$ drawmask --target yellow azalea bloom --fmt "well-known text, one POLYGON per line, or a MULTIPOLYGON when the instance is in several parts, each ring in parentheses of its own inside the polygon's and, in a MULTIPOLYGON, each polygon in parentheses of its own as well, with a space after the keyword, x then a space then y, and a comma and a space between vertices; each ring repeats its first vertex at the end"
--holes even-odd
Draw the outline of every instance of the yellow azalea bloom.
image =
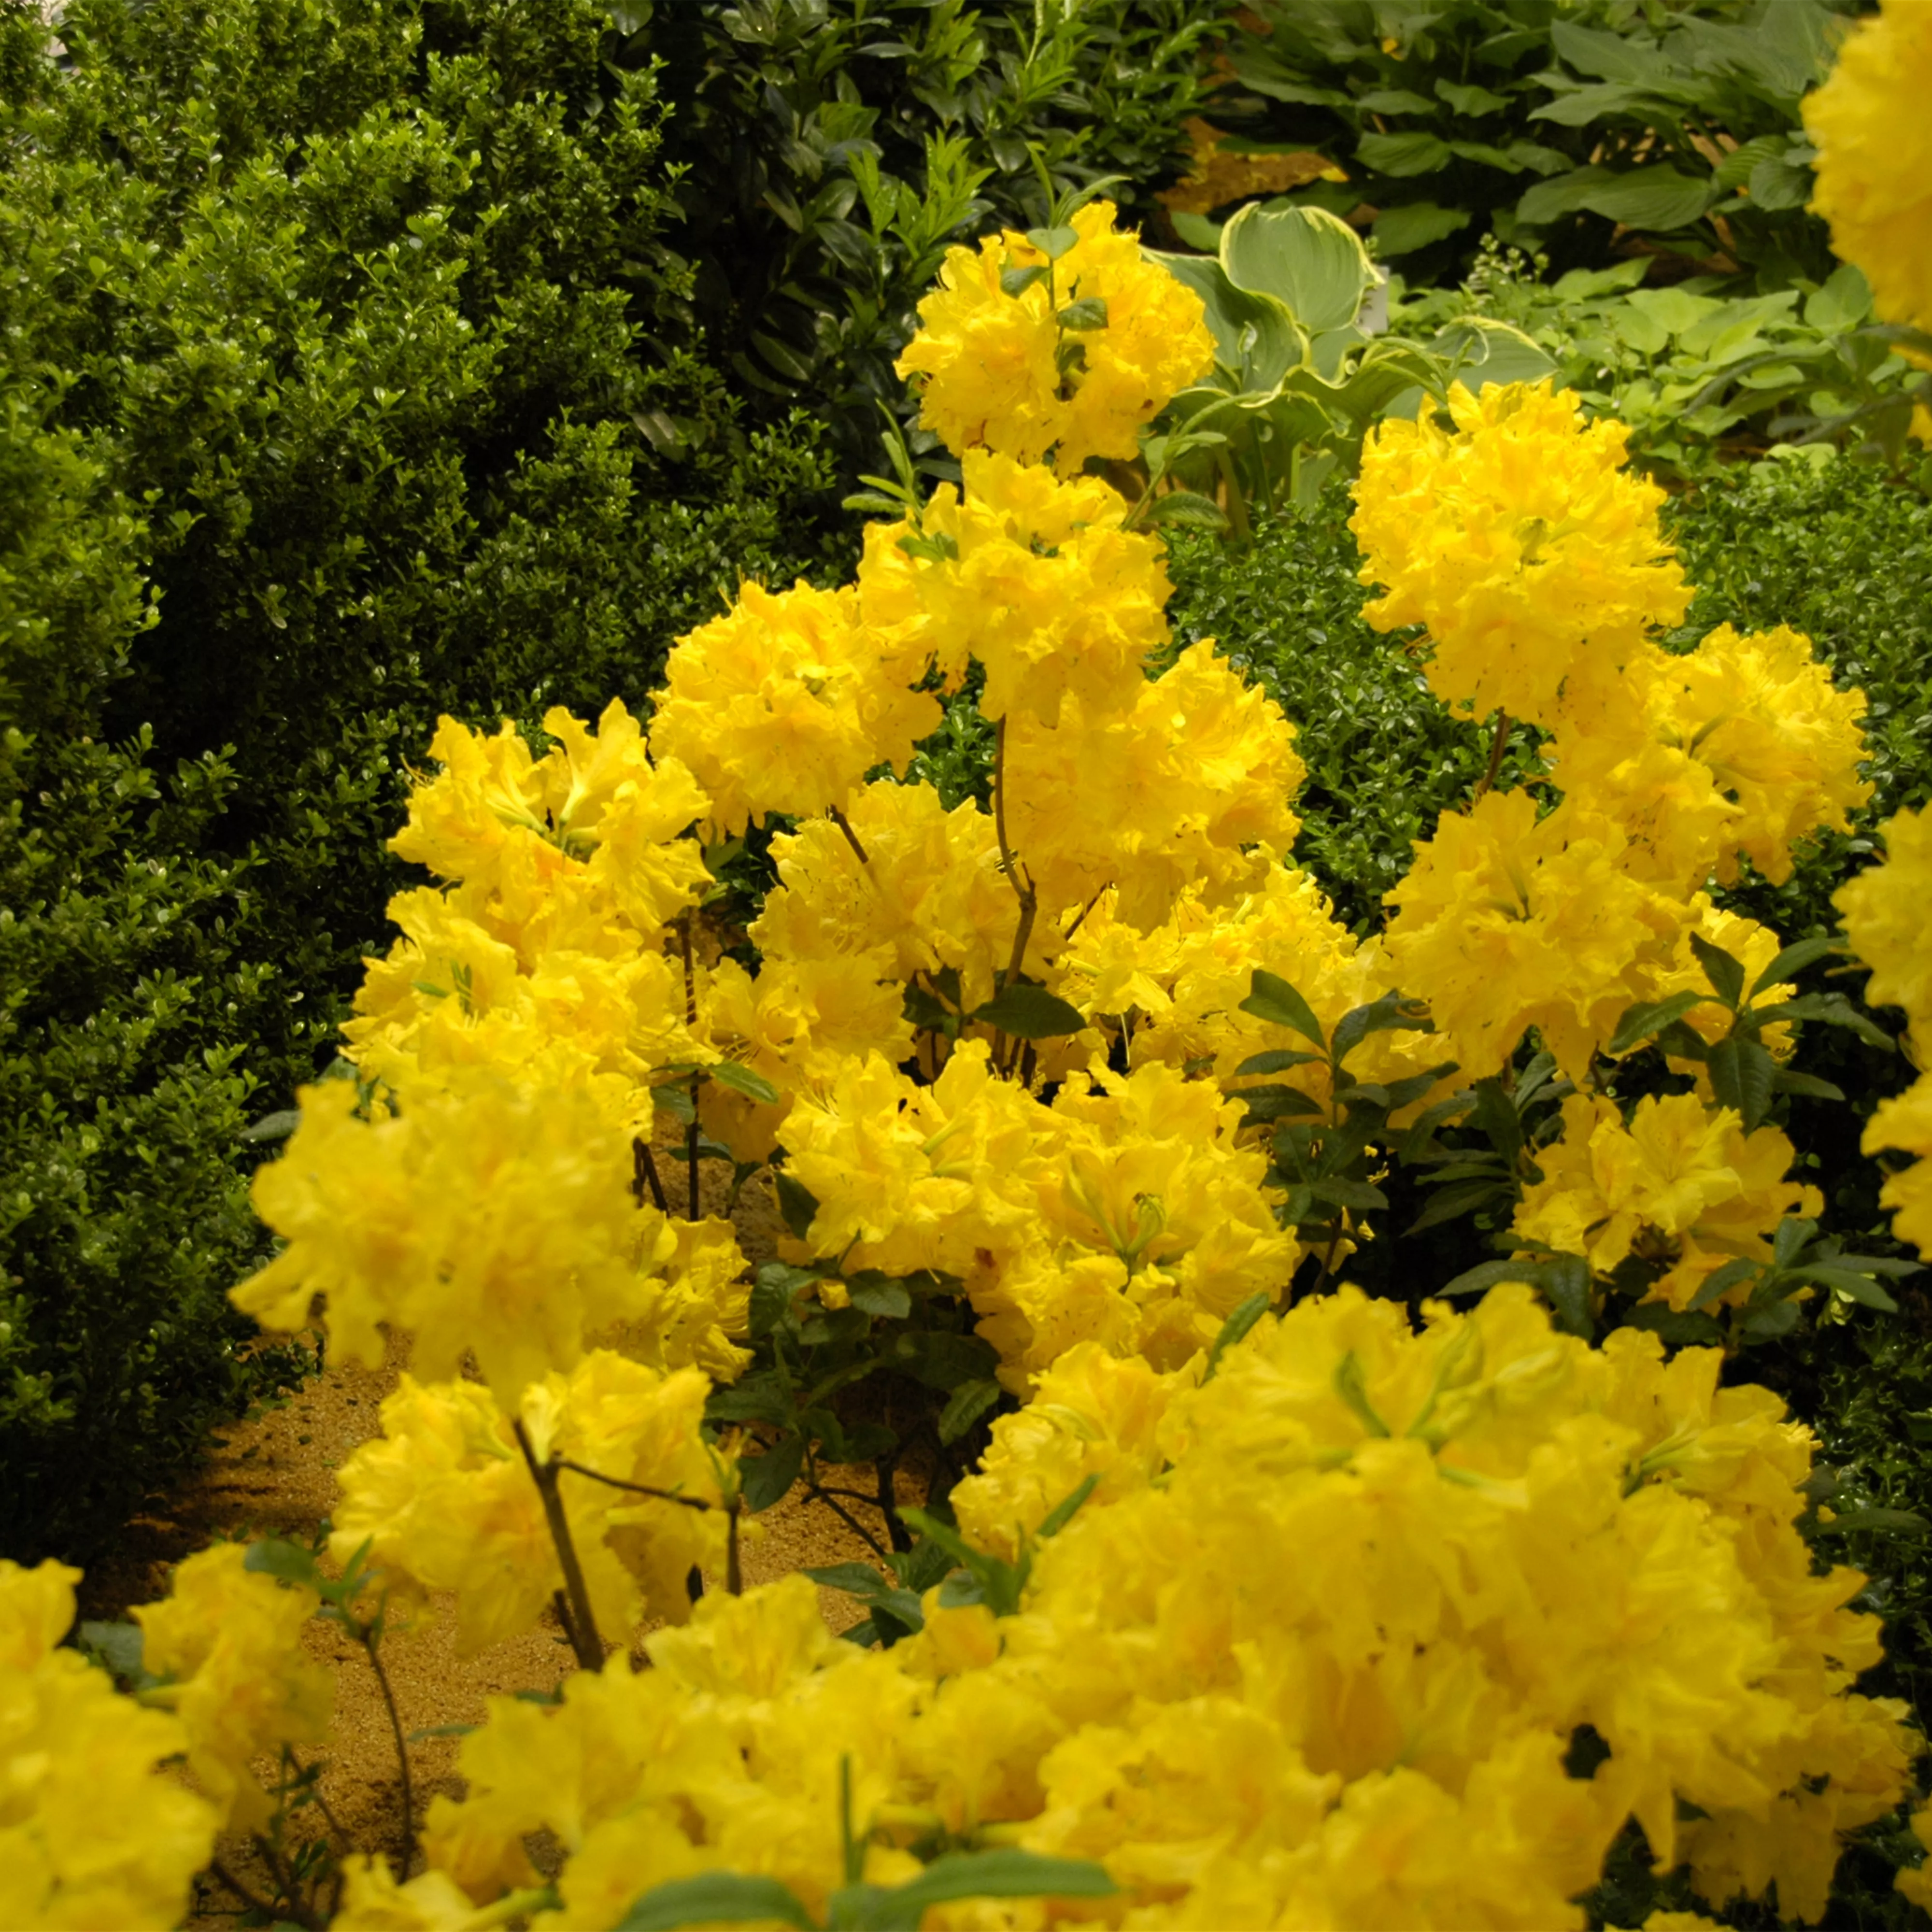
POLYGON ((1871 797, 1873 787, 1858 776, 1864 748, 1858 722, 1867 707, 1862 691, 1837 691, 1807 638, 1785 627, 1743 636, 1725 625, 1710 632, 1690 654, 1660 659, 1657 674, 1675 716, 1676 735, 1690 755, 1709 769, 1717 787, 1738 806, 1738 818, 1726 832, 1720 878, 1735 877, 1734 851, 1742 851, 1774 884, 1790 876, 1792 846, 1820 827, 1849 830, 1849 813, 1871 797))
POLYGON ((1882 862, 1867 868, 1839 888, 1833 902, 1844 916, 1846 934, 1854 953, 1873 969, 1864 994, 1870 1004, 1901 1006, 1916 1033, 1932 1040, 1932 947, 1926 937, 1926 910, 1932 899, 1932 810, 1902 811, 1886 821, 1880 832, 1886 854, 1882 862))
POLYGON ((117 1694, 109 1676, 74 1649, 57 1647, 74 1622, 78 1570, 49 1559, 32 1570, 0 1558, 0 1924, 54 1932, 94 1932, 100 1927, 161 1927, 180 1924, 189 1910, 192 1878, 210 1859, 221 1817, 216 1807, 158 1768, 189 1748, 190 1734, 179 1718, 117 1694))
POLYGON ((1242 680, 1204 640, 1185 650, 1158 680, 1140 681, 1131 711, 1104 718, 1070 704, 1056 728, 1023 716, 1009 721, 1005 764, 1009 839, 1051 914, 1076 910, 1110 888, 1118 919, 1150 928, 1168 918, 1178 894, 1196 885, 1217 905, 1251 891, 1278 866, 1300 829, 1291 801, 1306 776, 1294 746, 1294 729, 1273 700, 1242 680))
POLYGON ((168 1598, 133 1610, 143 1630, 143 1665, 151 1672, 178 1679, 160 1694, 179 1718, 186 1733, 189 1768, 232 1828, 254 1831, 266 1824, 274 1808, 249 1768, 252 1761, 286 1744, 317 1743, 328 1734, 335 1684, 328 1667, 304 1656, 301 1635, 320 1600, 314 1590, 248 1570, 243 1545, 217 1544, 188 1558, 176 1570, 168 1598))
MULTIPOLYGON (((1816 1576, 1796 1526, 1814 1445, 1765 1390, 1718 1386, 1720 1357, 1625 1328, 1598 1349, 1556 1332, 1527 1288, 1510 1284, 1466 1313, 1426 1302, 1418 1333, 1402 1306, 1344 1289, 1262 1322, 1204 1382, 1083 1351, 1043 1378, 1028 1408, 999 1423, 986 1477, 962 1498, 1000 1547, 1013 1550, 1056 1488, 1080 1470, 1105 1480, 1034 1558, 1017 1615, 926 1601, 927 1630, 889 1652, 858 1652, 831 1638, 802 1577, 703 1602, 689 1626, 646 1640, 656 1670, 572 1678, 554 1708, 493 1700, 489 1723, 460 1748, 469 1796, 435 1802, 426 1840, 432 1862, 479 1900, 528 1878, 523 1837, 548 1830, 563 1850, 556 1927, 610 1928, 654 1884, 718 1868, 778 1876, 816 1910, 846 1876, 838 1789, 850 1774, 852 1829, 875 1883, 910 1876, 920 1840, 998 1829, 998 1841, 1102 1862, 1124 1894, 1111 1909, 1130 1925, 1581 1928, 1580 1905, 1627 1817, 1711 1900, 1777 1891, 1781 1911, 1815 1917, 1844 1837, 1905 1790, 1913 1738, 1903 1705, 1861 1697, 1851 1687, 1876 1655, 1877 1620, 1850 1608, 1864 1580, 1849 1569, 1816 1576), (1592 1777, 1570 1776, 1564 1754, 1582 1724, 1610 1747, 1592 1777)), ((998 1922, 1046 1926, 1084 1915, 1047 1902, 999 1910, 998 1922)), ((942 1922, 982 1926, 988 1908, 961 1904, 942 1922)))
POLYGON ((1442 814, 1432 839, 1418 842, 1412 872, 1386 898, 1397 909, 1384 940, 1394 974, 1404 990, 1426 998, 1447 1053, 1472 1078, 1495 1072, 1532 1025, 1566 1071, 1580 1079, 1632 1000, 1629 976, 1668 958, 1684 917, 1681 904, 1624 869, 1627 839, 1617 824, 1568 801, 1539 822, 1534 801, 1520 792, 1486 794, 1466 813, 1442 814))
MULTIPOLYGON (((1684 1308, 1711 1274, 1732 1258, 1771 1259, 1771 1238, 1785 1216, 1816 1215, 1823 1205, 1816 1189, 1785 1178, 1796 1157, 1791 1141, 1778 1128, 1761 1126, 1747 1136, 1733 1111, 1710 1107, 1696 1094, 1640 1100, 1627 1126, 1613 1100, 1576 1094, 1562 1103, 1563 1138, 1538 1156, 1544 1179, 1526 1188, 1512 1226, 1516 1234, 1587 1258, 1595 1271, 1608 1274, 1633 1253, 1668 1265, 1647 1298, 1684 1308)), ((1753 1286, 1748 1280, 1726 1292, 1725 1300, 1740 1303, 1753 1286)))
POLYGON ((921 422, 960 456, 982 448, 1033 464, 1052 450, 1060 474, 1073 475, 1091 455, 1130 460, 1138 454, 1138 433, 1178 392, 1210 369, 1214 352, 1200 296, 1142 253, 1136 234, 1116 230, 1114 205, 1096 200, 1073 214, 1074 245, 1053 262, 1022 234, 1010 230, 946 252, 937 289, 918 305, 921 326, 895 368, 913 380, 921 402, 921 422), (1102 304, 1100 323, 1068 332, 1056 321, 1073 303, 1102 304), (1003 278, 1015 271, 1025 284, 1010 293, 1003 278))
POLYGON ((1899 1239, 1914 1244, 1923 1256, 1932 1257, 1932 1072, 1922 1075, 1905 1094, 1881 1101, 1866 1127, 1861 1146, 1868 1154, 1894 1149, 1915 1156, 1912 1163, 1889 1175, 1881 1190, 1880 1203, 1894 1211, 1894 1232, 1899 1239))
POLYGON ((963 459, 963 491, 942 484, 924 513, 926 535, 949 542, 956 554, 926 566, 917 581, 941 661, 971 656, 986 665, 986 680, 980 709, 990 719, 1023 712, 1049 726, 1058 721, 1063 699, 1071 694, 1096 716, 1131 707, 1140 691, 1144 659, 1168 638, 1164 607, 1171 590, 1160 537, 1124 528, 1128 504, 1111 485, 1097 478, 1056 479, 1050 471, 1003 455, 969 451, 963 459))
POLYGON ((904 638, 864 622, 856 589, 820 591, 801 580, 790 591, 774 594, 748 580, 731 610, 678 640, 668 657, 650 734, 653 754, 686 765, 710 797, 710 821, 728 834, 772 812, 806 814, 840 806, 874 765, 902 765, 940 719, 936 700, 912 688, 924 666, 910 661, 904 638))
POLYGON ((1830 224, 1834 251, 1858 266, 1871 284, 1877 314, 1888 321, 1932 328, 1932 269, 1924 240, 1932 222, 1932 141, 1922 112, 1927 87, 1932 85, 1932 15, 1915 0, 1886 0, 1877 14, 1857 22, 1844 38, 1831 76, 1802 104, 1804 124, 1819 150, 1812 208, 1830 224))
POLYGON ((617 1322, 648 1317, 657 1292, 637 1258, 660 1222, 634 1201, 632 1141, 582 1090, 551 1086, 523 1093, 492 1073, 468 1072, 442 1090, 419 1094, 387 1120, 358 1120, 353 1084, 331 1082, 300 1090, 301 1120, 281 1159, 258 1172, 251 1190, 258 1214, 288 1244, 266 1267, 230 1292, 237 1306, 272 1328, 304 1328, 314 1295, 326 1297, 328 1332, 339 1352, 373 1366, 382 1360, 382 1324, 413 1334, 416 1368, 429 1376, 452 1374, 470 1350, 500 1400, 514 1402, 526 1384, 578 1358, 587 1335, 617 1322))
MULTIPOLYGON (((470 1382, 422 1385, 407 1375, 382 1406, 382 1436, 358 1448, 338 1473, 342 1499, 334 1515, 331 1552, 344 1563, 360 1550, 410 1601, 431 1590, 456 1593, 458 1649, 467 1656, 532 1627, 565 1581, 537 1487, 500 1408, 486 1388, 470 1382)), ((719 1502, 716 1474, 697 1432, 709 1384, 694 1368, 664 1374, 603 1350, 588 1354, 568 1376, 554 1374, 525 1391, 519 1413, 539 1462, 558 1456, 623 1482, 719 1502)), ((602 1634, 622 1640, 644 1616, 681 1621, 688 1611, 686 1581, 691 1566, 719 1560, 725 1538, 722 1510, 698 1510, 566 1471, 558 1487, 602 1634)))
POLYGON ((1415 422, 1384 421, 1365 445, 1352 525, 1364 550, 1362 581, 1388 586, 1363 614, 1379 630, 1424 624, 1432 653, 1425 670, 1432 688, 1446 702, 1554 725, 1565 680, 1586 664, 1618 668, 1643 651, 1651 628, 1680 622, 1691 594, 1658 524, 1662 489, 1624 470, 1628 430, 1608 419, 1586 424, 1575 400, 1543 386, 1492 385, 1474 396, 1458 385, 1450 395, 1453 429, 1442 429, 1426 410, 1415 422))

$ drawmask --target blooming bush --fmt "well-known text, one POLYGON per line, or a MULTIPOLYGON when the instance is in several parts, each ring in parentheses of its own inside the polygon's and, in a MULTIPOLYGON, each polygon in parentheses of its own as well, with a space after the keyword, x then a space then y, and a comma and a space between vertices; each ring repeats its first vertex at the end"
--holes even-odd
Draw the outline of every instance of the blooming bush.
MULTIPOLYGON (((1576 1925, 1612 1844, 1634 1820, 1654 1861, 1712 1904, 1772 1895, 1784 1918, 1818 1918, 1845 1836, 1898 1804, 1919 1744, 1905 1706, 1856 1690, 1880 1645, 1856 1570, 1815 1571, 1798 1526, 1814 1444, 1765 1390, 1720 1384, 1719 1349, 1665 1350, 1682 1317, 1731 1342, 1790 1327, 1802 1296, 1879 1303, 1891 1262, 1830 1245, 1772 1112, 1794 1025, 1843 1020, 1842 1003, 1782 995, 1828 940, 1792 946, 1709 897, 1747 861, 1770 878, 1862 799, 1858 694, 1837 692, 1795 632, 1718 630, 1679 656, 1655 641, 1689 598, 1620 436, 1542 388, 1456 389, 1369 448, 1357 512, 1378 624, 1422 626, 1429 682, 1495 734, 1488 776, 1419 846, 1384 937, 1357 940, 1293 862, 1294 727, 1204 640, 1168 661, 1156 499, 1080 472, 1087 454, 1117 458, 1210 352, 1196 302, 1118 234, 1100 202, 953 256, 904 363, 962 476, 868 532, 854 585, 760 588, 677 644, 649 733, 619 704, 590 728, 553 712, 547 751, 446 722, 395 847, 445 881, 402 894, 347 1036, 356 1078, 307 1089, 286 1152, 256 1189, 284 1248, 236 1298, 272 1328, 310 1322, 368 1359, 386 1329, 416 1338, 412 1376, 344 1472, 330 1568, 284 1545, 193 1558, 117 1658, 144 1700, 178 1713, 127 1748, 128 1776, 180 1750, 200 1789, 168 1842, 264 1819, 250 1762, 313 1742, 326 1702, 295 1640, 319 1606, 380 1662, 385 1625, 452 1589, 465 1648, 525 1629, 550 1599, 580 1666, 547 1705, 502 1699, 460 1750, 468 1793, 413 1814, 404 1754, 403 1869, 346 1847, 277 1874, 279 1909, 305 1925, 1036 1924, 1576 1925), (942 1340, 988 1372, 950 1384, 940 1444, 1011 1395, 950 1514, 900 1511, 923 1534, 862 1646, 832 1638, 805 1579, 737 1589, 741 1520, 856 1425, 794 1379, 819 1341, 916 1354, 942 1340), (1461 1113, 1513 1132, 1503 1246, 1468 1313, 1417 1283, 1411 1311, 1345 1284, 1381 1196, 1373 1176, 1461 1113), (735 835, 782 812, 755 972, 708 946, 698 917, 735 835), (920 734, 973 675, 994 746, 989 802, 954 806, 902 776, 920 734), (752 1283, 729 1226, 699 1215, 704 1159, 772 1174, 788 1234, 752 1283), (1548 734, 1540 770, 1513 790, 1496 783, 1512 717, 1548 734), (665 1184, 657 1112, 681 1124, 687 1172, 665 1184), (1654 1315, 1590 1340, 1613 1289, 1654 1315), (650 1616, 647 1672, 608 1651, 650 1616), (723 1560, 727 1589, 692 1601, 686 1571, 723 1560)), ((1925 859, 1910 818, 1844 906, 1882 998, 1931 1025, 1911 899, 1925 859)), ((36 1794, 0 1818, 39 1850, 24 1923, 95 1911, 36 1794)), ((62 1573, 0 1576, 31 1628, 10 1671, 39 1684, 62 1573)), ((1916 1094, 1874 1120, 1872 1144, 1926 1152, 1916 1094)), ((112 1899, 135 1918, 171 1868, 144 1850, 112 1899)), ((1904 1234, 1925 1238, 1916 1168, 1892 1184, 1904 1234)))

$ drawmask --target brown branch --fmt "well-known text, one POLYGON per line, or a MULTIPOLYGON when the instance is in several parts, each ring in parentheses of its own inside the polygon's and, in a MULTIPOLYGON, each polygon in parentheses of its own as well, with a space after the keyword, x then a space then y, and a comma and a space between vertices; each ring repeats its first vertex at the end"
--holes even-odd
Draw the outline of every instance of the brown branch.
POLYGON ((566 1458, 555 1458, 551 1466, 560 1470, 568 1470, 616 1488, 699 1510, 706 1510, 722 1507, 702 1498, 687 1496, 662 1489, 620 1480, 566 1458))
POLYGON ((284 1918, 304 1928, 304 1932, 320 1932, 321 1921, 291 1900, 289 1912, 278 1912, 272 1902, 264 1900, 241 1881, 218 1859, 211 1859, 206 1868, 209 1874, 240 1900, 246 1909, 258 1914, 272 1924, 284 1918))
POLYGON ((604 1649, 596 1625, 584 1574, 573 1543, 558 1490, 559 1468, 555 1463, 538 1465, 522 1420, 520 1417, 513 1421, 513 1432, 540 1493, 546 1518, 563 1574, 571 1614, 566 1627, 580 1666, 590 1671, 602 1670, 604 1649))
POLYGON ((641 1137, 634 1138, 634 1172, 632 1190, 634 1197, 640 1202, 647 1188, 657 1210, 668 1216, 670 1213, 666 1195, 650 1144, 641 1137))
POLYGON ((740 1528, 742 1510, 742 1498, 734 1496, 728 1516, 726 1588, 728 1594, 736 1597, 742 1594, 740 1528))
POLYGON ((408 1881, 416 1853, 412 1774, 407 1747, 388 1676, 380 1658, 378 1645, 369 1626, 361 1625, 362 1643, 377 1682, 389 1718, 398 1756, 401 1790, 402 1820, 400 1881, 408 1881))
POLYGON ((862 864, 869 867, 868 855, 846 816, 837 805, 830 805, 827 808, 829 815, 841 831, 862 864))

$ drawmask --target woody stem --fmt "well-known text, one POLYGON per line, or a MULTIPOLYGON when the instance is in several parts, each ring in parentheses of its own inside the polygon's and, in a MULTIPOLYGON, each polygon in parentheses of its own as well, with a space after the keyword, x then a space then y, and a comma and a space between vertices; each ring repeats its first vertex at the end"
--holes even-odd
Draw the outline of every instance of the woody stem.
POLYGON ((565 1580, 566 1601, 570 1612, 567 1633, 581 1667, 599 1672, 604 1662, 604 1646, 597 1629, 584 1576, 574 1547, 558 1489, 561 1469, 554 1462, 539 1465, 520 1418, 513 1422, 513 1432, 538 1489, 565 1580))
POLYGON ((1498 710, 1487 767, 1474 796, 1479 800, 1493 788, 1498 774, 1512 722, 1507 712, 1498 710))
POLYGON ((868 855, 846 816, 838 806, 828 806, 828 814, 842 832, 862 865, 869 865, 868 855))

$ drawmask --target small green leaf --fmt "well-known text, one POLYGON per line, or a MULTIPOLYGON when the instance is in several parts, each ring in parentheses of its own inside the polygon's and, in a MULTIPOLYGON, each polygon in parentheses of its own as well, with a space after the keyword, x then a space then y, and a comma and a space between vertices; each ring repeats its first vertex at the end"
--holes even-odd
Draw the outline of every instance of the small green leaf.
POLYGON ((1660 1001, 1638 1003, 1625 1010, 1604 1050, 1612 1057, 1624 1054, 1681 1018, 1696 1006, 1709 1003, 1707 997, 1692 990, 1675 994, 1660 1001))
POLYGON ((1057 312, 1055 320, 1062 328, 1077 332, 1088 332, 1106 328, 1108 319, 1107 303, 1102 297, 1086 297, 1066 304, 1057 312))
POLYGON ((1688 934, 1690 947, 1714 990, 1726 1006, 1736 1011, 1742 1000, 1744 983, 1744 970, 1742 962, 1694 931, 1688 934))
POLYGON ((1026 240, 1053 262, 1068 254, 1078 242, 1078 230, 1070 226, 1051 226, 1026 230, 1026 240))
POLYGON ((762 1512, 780 1500, 790 1490, 802 1466, 806 1444, 802 1436, 789 1433, 761 1456, 740 1459, 739 1472, 746 1506, 754 1514, 762 1512))
POLYGON ((1733 1034, 1710 1048, 1707 1060, 1713 1093, 1720 1106, 1731 1108, 1738 1114, 1744 1131, 1748 1134, 1763 1123, 1772 1096, 1777 1065, 1768 1051, 1754 1040, 1733 1034))
POLYGON ((1177 526, 1220 530, 1228 527, 1228 519, 1217 504, 1205 496, 1184 490, 1172 490, 1156 495, 1141 514, 1139 520, 1143 524, 1177 526))
POLYGON ((1595 1324, 1591 1304, 1592 1274, 1588 1263, 1582 1257, 1564 1254, 1552 1256, 1544 1264, 1540 1284, 1556 1314, 1558 1329, 1588 1341, 1594 1339, 1595 1324))
POLYGON ((268 1142, 284 1139, 292 1135, 301 1121, 299 1110, 286 1110, 270 1114, 242 1131, 240 1137, 244 1142, 268 1142))
POLYGON ((1271 1306, 1271 1298, 1265 1290, 1258 1290, 1244 1299, 1226 1319, 1210 1348, 1203 1380, 1211 1380, 1226 1351, 1240 1342, 1271 1306))
POLYGON ((305 1547, 283 1539, 275 1538, 252 1543, 248 1549, 243 1567, 250 1572, 267 1574, 284 1581, 314 1588, 319 1579, 314 1553, 305 1547))
POLYGON ((1842 950, 1842 942, 1833 938, 1812 938, 1784 947, 1758 975, 1750 987, 1748 997, 1753 1000, 1772 987, 1792 979, 1798 971, 1820 958, 1842 950))
POLYGON ((1308 1184, 1317 1200, 1358 1212, 1387 1209, 1389 1204, 1387 1197, 1380 1190, 1366 1182, 1339 1175, 1316 1178, 1308 1184))
POLYGON ((1035 1534, 1037 1540, 1050 1540, 1065 1528, 1098 1485, 1101 1478, 1097 1472, 1088 1477, 1043 1519, 1035 1534))
POLYGON ((88 1621, 81 1623, 79 1633, 82 1648, 100 1658, 116 1678, 138 1685, 150 1679, 143 1664, 144 1634, 140 1626, 132 1622, 88 1621))
POLYGON ((848 1283, 850 1305, 872 1316, 902 1320, 910 1313, 911 1300, 907 1288, 898 1281, 871 1271, 873 1278, 868 1280, 865 1275, 856 1276, 848 1283))
POLYGON ((1000 1399, 1003 1390, 996 1379, 985 1377, 963 1382, 954 1389, 940 1412, 937 1425, 941 1442, 949 1444, 964 1436, 1000 1399))
POLYGON ((704 1070, 708 1076, 719 1084, 761 1103, 772 1104, 780 1099, 779 1091, 772 1083, 750 1068, 728 1059, 710 1064, 704 1070))
POLYGON ((668 1882, 640 1894, 618 1924, 614 1932, 675 1932, 678 1928, 718 1923, 777 1921, 804 1932, 818 1932, 809 1912, 790 1889, 776 1878, 724 1872, 711 1872, 668 1882))
POLYGON ((974 1021, 994 1025, 1017 1038, 1033 1040, 1078 1033, 1089 1024, 1078 1009, 1043 987, 1030 982, 1016 980, 969 1016, 974 1021))
POLYGON ((1327 1043, 1318 1019, 1301 994, 1288 982, 1257 968, 1252 973, 1250 994, 1240 1003, 1239 1010, 1273 1024, 1284 1026, 1298 1033, 1325 1052, 1327 1043))
POLYGON ((1486 1262, 1456 1276, 1434 1293, 1444 1298, 1484 1292, 1504 1282, 1521 1282, 1540 1286, 1543 1277, 1543 1263, 1526 1258, 1486 1262))
POLYGON ((1248 1057, 1234 1070, 1234 1077, 1267 1075, 1286 1071, 1298 1066, 1317 1062, 1322 1056, 1292 1049, 1274 1049, 1248 1057))
POLYGON ((1754 1019, 1762 1024, 1792 1020, 1830 1024, 1850 1030, 1868 1044, 1888 1052, 1897 1051, 1892 1037, 1839 993, 1802 994, 1753 1015, 1754 1019))
POLYGON ((1707 1277, 1688 1306, 1690 1312, 1699 1311, 1718 1301, 1729 1289, 1759 1274, 1760 1264, 1746 1258, 1738 1258, 1723 1264, 1707 1277))
MULTIPOLYGON (((925 1911, 932 1906, 972 1898, 1056 1897, 1102 1898, 1114 1895, 1119 1889, 1102 1866, 1090 1862, 1046 1856, 1013 1846, 944 1854, 934 1859, 920 1876, 894 1888, 875 1888, 882 1895, 868 1904, 870 1916, 849 1919, 856 1932, 901 1932, 917 1927, 925 1911)), ((832 1906, 835 1920, 841 1917, 836 1894, 832 1906)))
POLYGON ((1000 278, 1001 292, 1010 298, 1018 298, 1030 288, 1049 277, 1050 271, 1044 264, 1022 268, 1010 268, 1003 271, 1000 278))
POLYGON ((1810 1284, 1835 1291, 1855 1301, 1887 1313, 1897 1313, 1898 1305, 1891 1295, 1875 1281, 1864 1274, 1833 1266, 1821 1265, 1803 1268, 1793 1271, 1798 1279, 1810 1284))
POLYGON ((799 1180, 782 1169, 773 1172, 773 1184, 780 1213, 788 1229, 794 1238, 806 1240, 819 1205, 817 1198, 799 1180))

